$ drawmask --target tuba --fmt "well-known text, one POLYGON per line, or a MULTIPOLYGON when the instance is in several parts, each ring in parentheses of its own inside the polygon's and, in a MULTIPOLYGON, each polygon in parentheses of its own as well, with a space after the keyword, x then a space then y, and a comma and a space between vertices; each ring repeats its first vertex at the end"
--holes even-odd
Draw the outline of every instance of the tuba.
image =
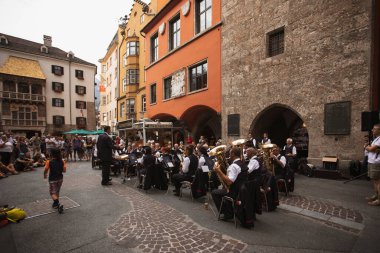
POLYGON ((274 168, 273 167, 273 162, 271 158, 270 160, 270 154, 272 150, 276 145, 277 144, 264 144, 259 148, 263 151, 262 155, 263 157, 263 161, 264 167, 265 167, 267 171, 271 172, 272 175, 275 176, 274 168))
POLYGON ((247 140, 245 139, 239 139, 232 142, 232 144, 233 147, 239 147, 241 151, 241 157, 240 157, 242 161, 246 160, 244 158, 243 145, 246 144, 247 140))
MULTIPOLYGON (((209 152, 209 156, 213 156, 217 159, 216 160, 220 166, 222 173, 226 175, 227 173, 227 169, 229 165, 225 156, 225 152, 227 147, 226 145, 221 145, 214 148, 209 152)), ((219 179, 219 180, 223 186, 228 192, 229 188, 218 174, 217 175, 219 179)))

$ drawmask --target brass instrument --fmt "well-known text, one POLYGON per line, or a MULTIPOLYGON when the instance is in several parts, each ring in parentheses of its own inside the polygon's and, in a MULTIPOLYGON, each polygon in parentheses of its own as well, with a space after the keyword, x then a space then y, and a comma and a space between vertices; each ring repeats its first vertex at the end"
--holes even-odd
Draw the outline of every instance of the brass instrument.
POLYGON ((274 176, 275 176, 275 174, 273 166, 273 162, 271 158, 270 159, 270 154, 273 148, 277 146, 276 144, 262 144, 260 148, 263 152, 262 154, 263 156, 263 163, 265 168, 274 176))
POLYGON ((246 160, 244 159, 243 146, 247 141, 246 139, 239 139, 237 140, 236 140, 232 142, 232 146, 237 147, 239 147, 241 151, 241 157, 240 157, 242 161, 246 160))
MULTIPOLYGON (((222 173, 226 175, 227 173, 227 169, 229 165, 225 156, 225 152, 227 147, 226 145, 221 145, 214 148, 209 152, 209 156, 214 156, 220 166, 222 173)), ((224 182, 220 176, 216 173, 224 189, 226 189, 228 192, 229 190, 229 186, 224 182)))

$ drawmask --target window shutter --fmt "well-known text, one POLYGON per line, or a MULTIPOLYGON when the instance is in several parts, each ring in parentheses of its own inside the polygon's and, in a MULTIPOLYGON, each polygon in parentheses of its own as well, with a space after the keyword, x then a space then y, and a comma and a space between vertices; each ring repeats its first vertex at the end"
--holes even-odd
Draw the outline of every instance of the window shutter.
POLYGON ((52 98, 52 105, 55 106, 55 98, 52 98))
POLYGON ((62 98, 62 107, 64 107, 64 100, 62 98))
POLYGON ((55 92, 56 88, 56 83, 54 82, 52 82, 52 88, 55 92))
POLYGON ((78 93, 78 86, 75 86, 75 92, 78 93))
POLYGON ((60 67, 61 69, 61 74, 64 75, 64 67, 60 67))
POLYGON ((86 94, 86 87, 84 87, 84 93, 82 94, 86 94))
POLYGON ((53 68, 56 66, 52 65, 52 73, 55 73, 55 69, 53 68))

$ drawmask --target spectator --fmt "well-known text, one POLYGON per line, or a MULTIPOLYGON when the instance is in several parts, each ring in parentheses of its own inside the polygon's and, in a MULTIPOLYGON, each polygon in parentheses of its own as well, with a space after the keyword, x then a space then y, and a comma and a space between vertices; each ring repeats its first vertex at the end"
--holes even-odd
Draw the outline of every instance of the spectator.
POLYGON ((11 157, 13 150, 14 146, 13 143, 10 142, 6 135, 2 135, 0 141, 0 150, 1 162, 6 166, 8 166, 9 165, 11 161, 11 157))
POLYGON ((24 153, 20 153, 18 158, 16 160, 14 166, 17 171, 28 171, 33 170, 33 160, 26 158, 24 153))

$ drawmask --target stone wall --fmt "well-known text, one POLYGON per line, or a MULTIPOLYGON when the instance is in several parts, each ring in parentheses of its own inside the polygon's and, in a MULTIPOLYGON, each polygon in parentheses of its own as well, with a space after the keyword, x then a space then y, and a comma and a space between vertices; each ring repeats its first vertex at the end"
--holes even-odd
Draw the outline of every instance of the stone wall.
POLYGON ((301 0, 222 0, 222 137, 227 140, 227 114, 237 113, 241 114, 240 129, 241 137, 247 136, 250 127, 257 114, 274 103, 283 104, 298 113, 307 126, 309 135, 309 158, 318 160, 325 155, 337 155, 342 159, 361 159, 363 154, 362 149, 361 112, 369 110, 370 88, 371 14, 371 0, 337 0, 320 1, 301 0), (324 104, 338 101, 351 101, 351 135, 324 135, 324 104), (266 37, 267 33, 284 26, 285 40, 285 53, 272 57, 267 57, 266 37))

